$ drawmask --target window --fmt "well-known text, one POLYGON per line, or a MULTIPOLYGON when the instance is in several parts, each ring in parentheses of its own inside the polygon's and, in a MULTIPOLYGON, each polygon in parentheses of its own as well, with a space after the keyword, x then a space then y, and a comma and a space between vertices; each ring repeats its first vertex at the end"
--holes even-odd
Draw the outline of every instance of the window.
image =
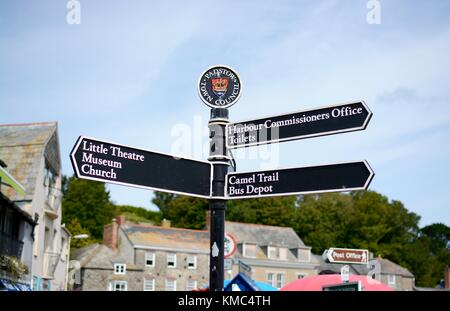
POLYGON ((395 285, 396 283, 396 276, 391 274, 389 274, 388 277, 388 284, 391 285, 395 285))
POLYGON ((112 291, 127 291, 127 281, 114 281, 112 287, 112 291))
POLYGON ((126 274, 126 264, 114 264, 114 274, 126 274))
POLYGON ((145 255, 145 266, 148 267, 154 267, 155 265, 155 253, 153 252, 146 252, 145 255))
POLYGON ((286 260, 287 258, 287 248, 282 247, 278 247, 268 246, 268 257, 269 259, 273 259, 286 260))
POLYGON ((284 286, 284 273, 274 273, 270 272, 272 273, 267 273, 267 281, 270 285, 279 289, 284 286))
POLYGON ((176 268, 176 254, 172 253, 168 253, 170 254, 167 254, 167 267, 170 268, 176 268))
POLYGON ((243 247, 243 253, 244 257, 252 258, 256 258, 256 244, 244 244, 243 247))
POLYGON ((144 283, 143 287, 144 286, 143 290, 146 291, 155 291, 155 279, 153 278, 149 279, 144 279, 144 283))
POLYGON ((277 248, 275 247, 268 246, 268 258, 271 259, 276 259, 278 257, 277 254, 277 248))
POLYGON ((170 279, 166 280, 166 291, 176 291, 176 280, 168 280, 170 279))
POLYGON ((297 273, 297 279, 302 279, 308 276, 306 273, 297 273))
POLYGON ((197 282, 196 280, 188 279, 186 289, 187 291, 191 291, 197 289, 197 282))
POLYGON ((188 269, 196 269, 197 267, 197 257, 194 255, 191 255, 187 256, 187 265, 188 269))
POLYGON ((298 249, 297 253, 298 259, 299 261, 308 262, 310 261, 310 249, 298 249))
POLYGON ((277 279, 276 288, 280 289, 280 288, 284 286, 284 274, 280 273, 278 274, 277 275, 277 279))

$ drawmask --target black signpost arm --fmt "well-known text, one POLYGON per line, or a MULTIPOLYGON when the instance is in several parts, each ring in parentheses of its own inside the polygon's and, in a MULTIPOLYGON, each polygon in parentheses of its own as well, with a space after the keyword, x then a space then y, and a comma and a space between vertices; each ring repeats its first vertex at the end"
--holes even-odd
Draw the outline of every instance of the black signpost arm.
POLYGON ((213 165, 212 193, 213 199, 208 200, 211 214, 210 233, 210 268, 209 287, 211 291, 223 291, 224 283, 224 249, 225 217, 226 204, 225 195, 225 181, 229 166, 230 165, 225 142, 225 127, 228 122, 228 109, 222 108, 213 108, 211 111, 211 118, 209 122, 210 136, 210 155, 208 159, 213 165))

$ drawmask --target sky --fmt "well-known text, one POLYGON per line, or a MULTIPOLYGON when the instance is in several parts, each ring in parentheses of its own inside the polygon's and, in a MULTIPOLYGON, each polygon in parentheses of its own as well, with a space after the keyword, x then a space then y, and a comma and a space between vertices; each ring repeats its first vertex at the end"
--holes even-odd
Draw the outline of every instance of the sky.
MULTIPOLYGON (((243 149, 235 153, 238 171, 246 171, 352 161, 367 160, 376 174, 369 188, 404 203, 407 209, 421 216, 421 227, 438 221, 450 225, 450 2, 446 0, 422 1, 394 0, 226 1, 149 1, 79 0, 80 6, 80 24, 68 24, 68 0, 12 1, 0 0, 0 124, 58 121, 63 174, 73 175, 68 154, 80 134, 139 148, 182 155, 205 160, 207 155, 209 108, 197 96, 197 80, 206 68, 218 64, 229 65, 239 73, 243 84, 242 97, 230 110, 230 122, 360 100, 364 100, 374 114, 367 130, 243 149), (369 23, 373 2, 380 3, 379 23, 369 23)), ((152 191, 108 184, 112 200, 118 204, 129 204, 152 209, 152 191)))

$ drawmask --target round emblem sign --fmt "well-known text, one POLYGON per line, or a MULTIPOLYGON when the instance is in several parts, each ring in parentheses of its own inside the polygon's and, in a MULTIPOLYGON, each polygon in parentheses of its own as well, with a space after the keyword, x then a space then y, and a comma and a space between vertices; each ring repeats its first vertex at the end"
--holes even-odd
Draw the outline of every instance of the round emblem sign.
POLYGON ((236 240, 231 234, 227 233, 225 233, 224 240, 224 258, 230 257, 231 256, 235 253, 236 249, 236 244, 237 246, 236 240))
POLYGON ((226 66, 219 65, 208 68, 200 77, 198 84, 198 89, 200 97, 205 104, 213 108, 226 108, 231 106, 237 102, 241 94, 242 88, 242 84, 239 75, 232 69, 226 66))

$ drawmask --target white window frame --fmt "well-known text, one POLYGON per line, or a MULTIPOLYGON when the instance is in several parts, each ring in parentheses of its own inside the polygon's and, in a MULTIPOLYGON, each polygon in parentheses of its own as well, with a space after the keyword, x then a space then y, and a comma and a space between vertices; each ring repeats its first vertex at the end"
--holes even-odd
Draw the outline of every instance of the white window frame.
POLYGON ((112 284, 112 291, 128 291, 128 286, 127 281, 113 281, 112 284), (124 285, 124 289, 122 290, 116 290, 116 285, 124 285))
POLYGON ((126 264, 115 263, 114 266, 114 274, 119 275, 125 275, 126 273, 126 264), (120 268, 122 267, 123 269, 120 268), (122 270, 124 271, 121 271, 122 270))
POLYGON ((311 260, 311 249, 309 248, 298 248, 297 251, 297 260, 300 262, 310 262, 311 260), (308 251, 308 258, 309 259, 305 260, 300 259, 300 252, 303 251, 308 251))
POLYGON ((276 288, 278 289, 282 288, 285 284, 286 279, 285 278, 285 272, 275 271, 267 271, 266 273, 266 277, 267 281, 271 286, 276 288), (278 276, 281 275, 282 277, 281 284, 282 282, 281 287, 278 287, 278 276), (269 275, 272 275, 272 280, 269 280, 269 275))
POLYGON ((388 274, 388 284, 391 285, 396 285, 396 275, 392 274, 388 274))
POLYGON ((256 258, 257 256, 257 245, 252 243, 243 243, 243 256, 247 258, 256 258), (247 251, 247 245, 251 245, 255 247, 255 252, 254 256, 248 256, 247 251))
POLYGON ((277 249, 277 247, 272 246, 268 246, 267 249, 267 255, 269 259, 278 259, 277 254, 278 254, 277 249), (275 252, 275 256, 271 256, 271 251, 274 251, 275 252))
POLYGON ((148 279, 144 278, 143 287, 143 291, 155 291, 155 278, 148 279), (149 282, 151 285, 151 289, 146 289, 146 286, 149 282))
POLYGON ((186 285, 186 290, 188 291, 192 291, 196 289, 197 289, 197 281, 192 279, 188 279, 186 285), (193 282, 193 286, 189 286, 190 282, 193 282))
POLYGON ((177 257, 176 253, 167 253, 167 267, 172 269, 176 268, 177 264, 177 257), (169 263, 169 256, 173 256, 173 264, 174 262, 173 266, 170 266, 169 263))
POLYGON ((150 251, 146 251, 148 252, 145 252, 145 266, 148 267, 155 267, 155 261, 156 255, 155 257, 155 252, 150 251), (152 264, 151 265, 147 264, 147 260, 151 260, 152 262, 152 264))
POLYGON ((197 269, 197 256, 195 255, 188 255, 186 261, 187 259, 187 268, 190 269, 197 269), (193 267, 188 266, 190 265, 188 264, 193 263, 193 267), (194 259, 193 262, 188 259, 192 258, 194 259))
POLYGON ((176 290, 177 286, 177 281, 175 280, 170 280, 166 279, 165 282, 165 290, 168 291, 176 291, 177 289, 176 290), (173 289, 171 290, 168 289, 168 284, 169 282, 173 282, 173 289))

